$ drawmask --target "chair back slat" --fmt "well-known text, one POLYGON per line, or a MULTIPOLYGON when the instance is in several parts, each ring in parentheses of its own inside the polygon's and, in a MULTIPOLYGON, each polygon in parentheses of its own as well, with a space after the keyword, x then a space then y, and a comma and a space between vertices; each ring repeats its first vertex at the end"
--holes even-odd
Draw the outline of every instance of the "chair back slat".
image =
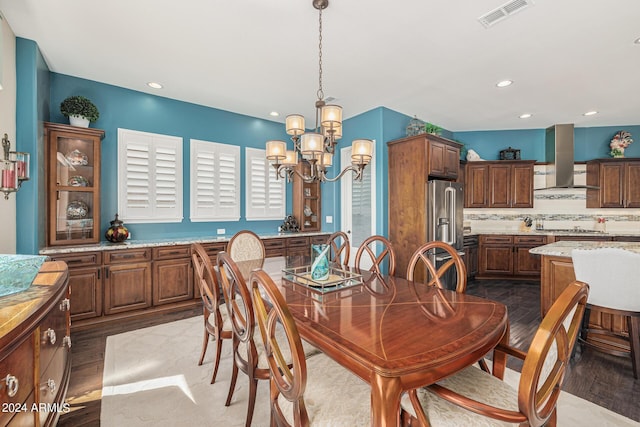
POLYGON ((384 265, 387 264, 387 274, 391 276, 395 275, 396 261, 396 255, 393 246, 389 240, 382 236, 374 235, 364 240, 357 250, 354 264, 357 269, 364 269, 363 265, 367 262, 372 263, 368 270, 379 274, 384 274, 384 265))
POLYGON ((330 247, 329 256, 329 261, 336 264, 341 264, 345 266, 348 266, 350 254, 350 242, 347 234, 341 231, 339 231, 334 233, 328 238, 327 243, 330 247))
POLYGON ((456 250, 450 245, 441 241, 432 241, 424 244, 417 249, 412 256, 408 264, 406 276, 408 280, 413 281, 416 275, 416 271, 419 265, 423 265, 425 270, 425 284, 432 286, 436 286, 442 289, 446 288, 444 281, 445 276, 451 276, 455 268, 455 289, 457 293, 462 293, 466 292, 467 278, 466 268, 463 260, 456 250), (439 253, 449 259, 438 266, 434 258, 439 253))

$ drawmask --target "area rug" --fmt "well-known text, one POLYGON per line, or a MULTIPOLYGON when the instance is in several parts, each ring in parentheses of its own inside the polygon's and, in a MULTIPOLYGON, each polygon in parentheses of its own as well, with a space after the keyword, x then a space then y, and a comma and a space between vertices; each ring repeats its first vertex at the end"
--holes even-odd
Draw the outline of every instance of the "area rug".
MULTIPOLYGON (((232 364, 230 342, 223 342, 223 351, 216 383, 212 385, 210 381, 213 365, 214 344, 210 342, 203 366, 196 365, 200 354, 203 330, 201 316, 107 337, 103 382, 101 412, 101 425, 105 427, 168 426, 188 426, 205 425, 231 427, 245 425, 248 395, 248 378, 240 373, 232 403, 228 408, 224 406, 228 390, 232 364)), ((638 423, 573 395, 563 392, 558 403, 558 425, 562 427, 576 426, 599 427, 640 427, 638 423)), ((256 404, 252 427, 269 427, 268 381, 259 381, 256 404)), ((510 383, 517 383, 518 376, 516 372, 508 370, 504 380, 510 383)))

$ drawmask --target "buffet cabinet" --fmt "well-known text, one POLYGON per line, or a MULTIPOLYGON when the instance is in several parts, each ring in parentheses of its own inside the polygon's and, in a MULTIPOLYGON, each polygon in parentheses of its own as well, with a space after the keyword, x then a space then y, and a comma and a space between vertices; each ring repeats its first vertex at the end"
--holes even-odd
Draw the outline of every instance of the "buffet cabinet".
POLYGON ((596 188, 588 188, 586 192, 587 197, 586 208, 636 208, 640 207, 640 187, 637 182, 640 182, 640 159, 623 159, 598 159, 587 162, 587 185, 596 188))
MULTIPOLYGON (((190 244, 82 252, 57 253, 49 256, 55 260, 67 262, 69 270, 69 285, 71 292, 71 321, 74 329, 83 329, 89 326, 113 320, 171 311, 195 306, 201 303, 199 290, 194 284, 190 244)), ((326 243, 329 233, 311 236, 293 236, 263 239, 267 257, 306 255, 310 255, 310 244, 326 243)), ((227 242, 211 242, 202 244, 214 264, 217 254, 226 249, 227 242)))
POLYGON ((546 244, 547 236, 509 235, 481 235, 479 239, 479 259, 478 278, 509 278, 539 280, 541 267, 540 257, 529 253, 530 249, 546 244))
POLYGON ((67 266, 60 262, 45 262, 30 288, 20 293, 3 297, 3 304, 0 310, 2 325, 0 329, 0 375, 2 382, 0 389, 0 403, 2 407, 0 414, 0 425, 33 426, 55 426, 61 413, 70 410, 64 402, 68 386, 71 363, 70 352, 71 347, 67 266))
POLYGON ((100 142, 104 135, 104 131, 98 129, 78 127, 53 123, 44 123, 46 159, 47 217, 47 242, 48 246, 98 243, 100 238, 100 142))
POLYGON ((465 166, 465 208, 533 208, 533 170, 535 161, 518 160, 510 161, 497 161, 467 162, 465 166))

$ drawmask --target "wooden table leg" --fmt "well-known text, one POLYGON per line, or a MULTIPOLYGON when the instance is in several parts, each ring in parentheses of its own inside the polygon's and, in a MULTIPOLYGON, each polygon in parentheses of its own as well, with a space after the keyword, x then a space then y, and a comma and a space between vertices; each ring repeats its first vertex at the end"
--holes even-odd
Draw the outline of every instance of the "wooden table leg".
POLYGON ((371 425, 374 427, 396 427, 400 426, 400 399, 402 392, 400 380, 397 378, 385 377, 374 374, 371 383, 371 425))

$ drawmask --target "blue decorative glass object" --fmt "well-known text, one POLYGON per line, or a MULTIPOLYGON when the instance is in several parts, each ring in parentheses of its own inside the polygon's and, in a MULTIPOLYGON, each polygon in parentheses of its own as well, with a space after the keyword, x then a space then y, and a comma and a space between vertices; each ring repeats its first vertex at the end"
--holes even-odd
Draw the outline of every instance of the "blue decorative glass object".
POLYGON ((329 277, 329 266, 328 253, 330 246, 326 244, 312 244, 311 247, 312 262, 311 269, 311 279, 319 281, 327 280, 329 277))

